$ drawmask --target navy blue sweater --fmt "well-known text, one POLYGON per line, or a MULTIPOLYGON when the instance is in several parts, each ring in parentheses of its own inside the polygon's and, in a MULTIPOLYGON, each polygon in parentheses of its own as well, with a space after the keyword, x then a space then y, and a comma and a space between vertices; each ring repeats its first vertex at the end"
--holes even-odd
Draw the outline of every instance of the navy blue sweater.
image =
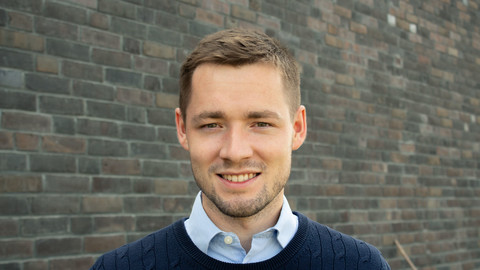
POLYGON ((123 270, 132 269, 136 270, 165 269, 223 269, 227 270, 238 269, 304 269, 331 270, 336 269, 349 270, 390 270, 389 266, 376 248, 368 244, 313 221, 301 214, 295 212, 299 219, 298 231, 288 245, 278 254, 272 258, 261 262, 245 264, 235 264, 218 261, 208 256, 197 248, 186 232, 184 224, 185 219, 180 220, 135 242, 126 245, 101 256, 90 270, 110 270, 114 269, 123 270))

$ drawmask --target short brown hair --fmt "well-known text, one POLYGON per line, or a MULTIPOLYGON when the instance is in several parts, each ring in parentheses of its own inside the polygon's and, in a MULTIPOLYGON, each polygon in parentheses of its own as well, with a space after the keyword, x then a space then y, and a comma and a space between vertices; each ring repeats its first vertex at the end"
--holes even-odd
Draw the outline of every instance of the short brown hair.
POLYGON ((186 110, 190 100, 191 92, 192 77, 196 68, 202 64, 209 63, 224 65, 238 66, 257 63, 271 63, 281 71, 285 88, 287 100, 289 100, 292 117, 300 105, 300 77, 298 65, 293 56, 289 53, 287 49, 276 40, 263 33, 255 30, 241 29, 227 29, 207 36, 199 42, 194 51, 190 54, 181 67, 180 80, 180 91, 179 104, 184 120, 186 116, 186 110))

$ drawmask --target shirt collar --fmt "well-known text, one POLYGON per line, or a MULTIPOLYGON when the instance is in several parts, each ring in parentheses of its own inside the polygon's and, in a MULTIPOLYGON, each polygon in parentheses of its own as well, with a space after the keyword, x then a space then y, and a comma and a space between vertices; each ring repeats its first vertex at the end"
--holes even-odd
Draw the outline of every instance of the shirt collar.
POLYGON ((278 230, 277 239, 282 247, 285 248, 297 231, 298 227, 298 217, 295 215, 293 213, 285 196, 283 198, 283 205, 281 211, 280 216, 276 224, 276 225, 272 228, 278 230))
MULTIPOLYGON (((191 239, 198 248, 205 253, 207 253, 211 240, 218 234, 223 232, 210 220, 203 208, 201 198, 201 192, 199 192, 196 197, 190 216, 185 222, 186 230, 191 239)), ((276 234, 277 240, 283 248, 285 248, 297 231, 298 225, 298 220, 297 216, 293 214, 288 202, 285 196, 283 196, 283 204, 279 218, 277 222, 273 227, 264 231, 276 230, 278 233, 276 234)))
POLYGON ((215 235, 222 232, 209 218, 204 210, 202 205, 201 192, 199 192, 196 197, 192 209, 190 216, 185 222, 185 227, 187 232, 191 239, 194 243, 202 252, 207 253, 210 242, 215 235))

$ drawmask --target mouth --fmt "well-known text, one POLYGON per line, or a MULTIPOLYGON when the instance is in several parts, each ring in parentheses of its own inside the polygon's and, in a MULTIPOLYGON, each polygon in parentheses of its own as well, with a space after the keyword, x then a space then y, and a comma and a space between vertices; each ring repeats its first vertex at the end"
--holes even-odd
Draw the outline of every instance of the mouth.
POLYGON ((233 182, 239 183, 247 181, 260 175, 260 173, 250 173, 246 174, 234 174, 236 175, 228 174, 219 174, 220 177, 228 181, 233 182))

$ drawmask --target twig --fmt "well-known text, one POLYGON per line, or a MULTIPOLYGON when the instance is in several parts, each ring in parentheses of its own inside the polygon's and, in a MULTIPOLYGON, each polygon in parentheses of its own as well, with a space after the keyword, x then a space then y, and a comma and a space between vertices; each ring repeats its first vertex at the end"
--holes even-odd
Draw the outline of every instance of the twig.
POLYGON ((395 239, 395 243, 400 252, 406 260, 409 265, 410 266, 412 270, 417 270, 417 269, 401 245, 397 239, 395 239))

